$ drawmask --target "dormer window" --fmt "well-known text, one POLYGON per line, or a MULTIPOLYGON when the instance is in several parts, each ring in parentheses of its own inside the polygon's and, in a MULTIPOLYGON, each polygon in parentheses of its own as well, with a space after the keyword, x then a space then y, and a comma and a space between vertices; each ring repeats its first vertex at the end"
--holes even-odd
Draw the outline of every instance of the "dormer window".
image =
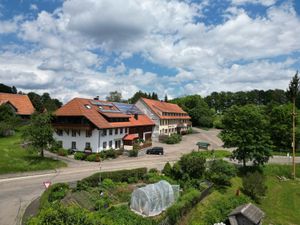
POLYGON ((89 104, 85 104, 85 108, 87 109, 91 109, 91 106, 89 104))

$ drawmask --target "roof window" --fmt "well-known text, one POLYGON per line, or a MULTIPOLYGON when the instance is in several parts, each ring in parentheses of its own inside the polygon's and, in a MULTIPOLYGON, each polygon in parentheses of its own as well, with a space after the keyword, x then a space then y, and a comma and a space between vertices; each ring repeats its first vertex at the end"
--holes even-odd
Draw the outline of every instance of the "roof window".
POLYGON ((91 109, 91 106, 89 104, 85 104, 85 108, 87 109, 91 109))

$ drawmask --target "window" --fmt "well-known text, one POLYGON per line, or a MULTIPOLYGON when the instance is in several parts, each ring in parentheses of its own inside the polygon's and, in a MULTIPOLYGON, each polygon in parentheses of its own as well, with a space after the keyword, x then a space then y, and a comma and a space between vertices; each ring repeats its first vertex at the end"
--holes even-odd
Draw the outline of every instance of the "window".
POLYGON ((123 134, 123 128, 120 128, 120 134, 123 134))
POLYGON ((72 137, 76 137, 76 131, 74 130, 72 130, 72 137))
POLYGON ((109 141, 109 148, 112 148, 112 141, 109 141))
POLYGON ((103 136, 106 136, 107 134, 107 130, 105 129, 103 129, 103 136))
POLYGON ((59 128, 56 132, 58 136, 63 136, 63 131, 60 129, 59 128))
POLYGON ((107 147, 107 142, 103 142, 103 149, 106 149, 107 147))
POLYGON ((76 142, 72 142, 71 145, 71 149, 76 149, 76 142))
POLYGON ((87 104, 85 104, 85 108, 87 109, 91 109, 91 106, 87 104))
POLYGON ((87 149, 91 149, 91 145, 90 142, 86 142, 85 145, 86 150, 87 149))
POLYGON ((61 141, 57 141, 59 147, 62 148, 63 146, 63 142, 61 141))
POLYGON ((109 129, 109 135, 112 135, 113 131, 112 129, 109 129))
POLYGON ((117 140, 116 142, 115 140, 115 149, 119 149, 121 146, 121 140, 117 140))
POLYGON ((86 137, 91 137, 92 135, 92 131, 91 130, 87 130, 86 133, 86 137))
POLYGON ((118 128, 116 128, 115 131, 115 135, 118 135, 118 128))

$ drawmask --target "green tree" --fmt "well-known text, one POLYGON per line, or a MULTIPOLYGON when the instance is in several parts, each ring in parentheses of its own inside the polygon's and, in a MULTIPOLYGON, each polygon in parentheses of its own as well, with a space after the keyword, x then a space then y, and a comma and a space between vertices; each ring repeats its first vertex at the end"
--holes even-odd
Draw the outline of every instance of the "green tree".
POLYGON ((240 106, 242 107, 233 106, 226 111, 222 120, 225 129, 221 131, 221 138, 223 141, 225 147, 236 147, 237 149, 233 151, 233 158, 243 162, 243 166, 245 167, 247 162, 253 160, 254 165, 262 165, 269 160, 272 152, 272 144, 268 130, 269 125, 269 121, 262 108, 258 106, 252 105, 240 106))
POLYGON ((290 104, 287 104, 283 105, 277 105, 272 107, 269 113, 270 123, 270 133, 273 144, 278 150, 289 150, 292 142, 292 116, 291 118, 292 105, 290 104))
POLYGON ((212 127, 213 123, 213 111, 209 108, 207 104, 200 95, 189 95, 191 96, 187 96, 179 98, 174 99, 169 102, 177 104, 181 107, 191 116, 191 120, 194 126, 211 127, 212 127))
POLYGON ((205 171, 205 164, 206 160, 205 157, 197 152, 191 152, 193 153, 186 154, 181 157, 179 161, 179 164, 181 168, 183 174, 185 174, 189 176, 187 177, 194 179, 198 179, 202 177, 205 171))
POLYGON ((51 124, 51 115, 47 113, 42 113, 44 114, 36 114, 32 115, 32 117, 30 121, 30 124, 24 130, 23 136, 24 140, 29 141, 32 146, 37 150, 40 152, 41 157, 44 157, 44 149, 46 149, 54 142, 53 135, 53 130, 51 124))
POLYGON ((106 98, 107 101, 114 102, 121 102, 122 98, 122 94, 120 92, 116 91, 111 91, 113 92, 109 92, 109 94, 106 98))
POLYGON ((167 102, 168 102, 168 98, 167 94, 165 94, 164 101, 167 102))
POLYGON ((19 118, 15 115, 15 113, 12 108, 8 105, 6 104, 2 104, 4 105, 0 105, 0 136, 6 136, 11 134, 11 132, 18 123, 19 122, 19 118))
POLYGON ((292 165, 293 163, 293 169, 292 173, 294 180, 296 176, 296 172, 295 155, 295 142, 296 144, 295 137, 296 132, 295 128, 296 114, 295 107, 296 109, 296 99, 299 93, 299 83, 298 70, 295 75, 292 79, 289 85, 289 89, 287 90, 287 94, 290 99, 291 100, 293 105, 292 116, 292 138, 293 142, 292 146, 293 152, 293 160, 292 165))
POLYGON ((167 162, 164 167, 162 171, 162 173, 166 175, 167 176, 171 176, 172 172, 172 167, 169 162, 167 162))
POLYGON ((217 185, 224 186, 228 186, 232 183, 230 183, 230 179, 236 175, 236 169, 233 164, 232 164, 220 159, 221 160, 214 160, 209 163, 209 166, 207 172, 206 170, 206 175, 207 179, 211 181, 217 185))

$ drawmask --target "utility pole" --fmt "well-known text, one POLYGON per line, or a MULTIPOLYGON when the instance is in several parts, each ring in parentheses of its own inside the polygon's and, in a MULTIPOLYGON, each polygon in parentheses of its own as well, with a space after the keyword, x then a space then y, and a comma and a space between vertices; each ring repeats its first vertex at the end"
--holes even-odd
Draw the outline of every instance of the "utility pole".
POLYGON ((296 177, 296 171, 295 156, 295 121, 296 117, 295 106, 295 96, 293 99, 293 111, 292 115, 293 123, 293 128, 292 132, 293 132, 292 136, 293 140, 292 145, 292 154, 293 152, 292 163, 293 169, 292 176, 294 180, 296 177))

